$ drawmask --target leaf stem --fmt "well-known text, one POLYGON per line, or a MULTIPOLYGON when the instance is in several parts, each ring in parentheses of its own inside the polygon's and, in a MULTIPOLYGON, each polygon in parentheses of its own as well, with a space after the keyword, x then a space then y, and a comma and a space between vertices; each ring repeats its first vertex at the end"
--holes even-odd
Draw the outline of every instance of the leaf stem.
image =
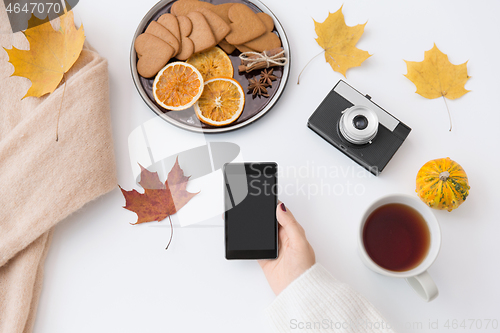
POLYGON ((173 226, 170 215, 169 216, 169 220, 171 228, 171 232, 169 241, 165 249, 166 251, 171 243, 173 235, 173 226))
POLYGON ((63 75, 64 84, 63 91, 61 99, 60 106, 58 111, 56 127, 56 142, 58 142, 58 131, 60 115, 64 98, 65 93, 66 83, 65 72, 63 75))
POLYGON ((446 106, 449 118, 450 124, 449 132, 450 131, 451 133, 452 129, 452 120, 450 112, 447 104, 446 99, 444 96, 445 95, 442 95, 444 102, 446 106))
POLYGON ((303 68, 299 74, 297 82, 297 84, 300 84, 300 77, 303 72, 305 69, 312 61, 313 60, 317 57, 327 51, 323 49, 322 51, 309 60, 305 66, 303 68))

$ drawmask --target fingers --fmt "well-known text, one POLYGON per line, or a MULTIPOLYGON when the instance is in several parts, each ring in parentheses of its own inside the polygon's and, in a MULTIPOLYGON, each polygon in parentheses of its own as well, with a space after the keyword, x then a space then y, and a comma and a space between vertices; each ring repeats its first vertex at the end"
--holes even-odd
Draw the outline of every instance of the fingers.
POLYGON ((297 222, 292 213, 285 205, 284 203, 279 203, 276 209, 276 213, 277 219, 280 225, 285 229, 287 234, 291 237, 295 237, 299 236, 301 237, 305 237, 305 232, 301 225, 297 222))

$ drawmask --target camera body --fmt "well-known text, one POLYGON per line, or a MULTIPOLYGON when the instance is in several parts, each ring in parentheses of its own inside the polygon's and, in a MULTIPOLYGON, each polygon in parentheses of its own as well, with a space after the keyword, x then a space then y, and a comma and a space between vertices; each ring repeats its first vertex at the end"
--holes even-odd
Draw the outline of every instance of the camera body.
POLYGON ((403 123, 372 101, 370 96, 362 94, 344 81, 340 80, 322 102, 308 120, 308 127, 346 155, 375 175, 379 175, 410 133, 411 128, 403 123))

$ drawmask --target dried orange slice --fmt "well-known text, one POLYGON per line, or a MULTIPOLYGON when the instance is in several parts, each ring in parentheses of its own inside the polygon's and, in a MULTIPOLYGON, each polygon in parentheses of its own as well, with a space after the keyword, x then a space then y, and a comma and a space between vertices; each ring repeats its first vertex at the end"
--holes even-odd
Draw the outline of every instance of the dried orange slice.
POLYGON ((171 110, 183 110, 188 108, 194 104, 202 94, 204 83, 201 73, 193 66, 184 62, 173 62, 161 69, 155 78, 153 85, 153 94, 156 102, 166 109, 171 110))
POLYGON ((245 95, 242 87, 237 81, 231 78, 225 78, 213 78, 205 82, 204 89, 202 94, 194 106, 196 114, 201 121, 212 126, 222 126, 230 124, 236 120, 241 114, 243 110, 245 102, 245 95))
POLYGON ((233 78, 233 67, 230 59, 228 55, 221 49, 217 47, 213 47, 201 52, 197 53, 191 56, 186 62, 192 65, 198 69, 202 75, 205 81, 214 77, 226 77, 233 78))

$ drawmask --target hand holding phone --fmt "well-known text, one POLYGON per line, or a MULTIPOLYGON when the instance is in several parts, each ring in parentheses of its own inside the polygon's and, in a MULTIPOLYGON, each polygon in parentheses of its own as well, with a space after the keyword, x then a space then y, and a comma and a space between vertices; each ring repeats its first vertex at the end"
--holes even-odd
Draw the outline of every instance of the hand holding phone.
POLYGON ((313 249, 306 237, 305 232, 301 225, 297 222, 291 211, 281 202, 276 209, 276 214, 279 225, 279 257, 275 260, 259 260, 259 263, 271 288, 276 295, 280 294, 287 286, 315 264, 315 254, 313 249))

